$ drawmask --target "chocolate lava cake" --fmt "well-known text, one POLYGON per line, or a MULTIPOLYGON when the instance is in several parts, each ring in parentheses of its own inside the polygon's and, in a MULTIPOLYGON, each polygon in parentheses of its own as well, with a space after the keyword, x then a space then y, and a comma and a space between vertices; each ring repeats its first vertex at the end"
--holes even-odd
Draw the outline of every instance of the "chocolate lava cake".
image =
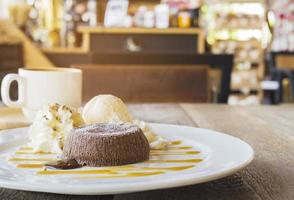
POLYGON ((141 129, 137 126, 124 123, 120 124, 99 123, 99 124, 88 125, 73 130, 66 138, 63 150, 63 160, 76 160, 80 165, 95 166, 114 166, 141 162, 148 159, 150 150, 149 148, 149 144, 141 129))

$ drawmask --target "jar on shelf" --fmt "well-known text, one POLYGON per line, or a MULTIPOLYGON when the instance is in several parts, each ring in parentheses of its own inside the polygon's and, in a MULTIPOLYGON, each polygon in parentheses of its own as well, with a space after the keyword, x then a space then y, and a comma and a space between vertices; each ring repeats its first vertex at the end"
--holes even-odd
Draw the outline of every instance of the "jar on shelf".
POLYGON ((146 28, 153 28, 154 26, 155 16, 153 11, 151 10, 149 10, 145 12, 144 15, 144 19, 143 26, 146 28))
POLYGON ((178 26, 181 28, 187 28, 191 27, 191 15, 189 11, 180 11, 178 14, 178 26))
POLYGON ((155 27, 158 28, 168 28, 169 26, 169 6, 166 4, 160 4, 154 7, 156 8, 154 10, 155 14, 155 27))

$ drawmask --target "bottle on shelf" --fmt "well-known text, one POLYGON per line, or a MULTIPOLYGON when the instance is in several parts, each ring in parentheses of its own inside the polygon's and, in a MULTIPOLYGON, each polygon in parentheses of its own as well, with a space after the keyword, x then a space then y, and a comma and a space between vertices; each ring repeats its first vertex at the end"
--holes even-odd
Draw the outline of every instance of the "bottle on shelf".
POLYGON ((166 4, 158 4, 160 5, 156 5, 154 10, 155 14, 155 27, 158 28, 168 28, 169 26, 169 6, 166 4))
POLYGON ((87 13, 89 20, 89 26, 97 26, 97 4, 96 0, 88 0, 87 7, 88 10, 87 13))

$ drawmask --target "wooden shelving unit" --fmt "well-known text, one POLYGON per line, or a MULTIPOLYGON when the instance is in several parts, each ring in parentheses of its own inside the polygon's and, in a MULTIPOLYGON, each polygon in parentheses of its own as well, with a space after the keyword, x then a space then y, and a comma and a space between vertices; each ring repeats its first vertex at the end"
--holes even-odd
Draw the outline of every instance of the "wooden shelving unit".
POLYGON ((41 48, 42 52, 46 53, 50 53, 67 54, 80 54, 87 53, 88 51, 80 47, 71 48, 65 47, 59 47, 45 48, 43 47, 41 48))
POLYGON ((149 28, 135 28, 137 27, 131 28, 113 28, 97 27, 82 26, 78 27, 77 31, 83 35, 83 42, 82 46, 84 51, 88 51, 89 45, 89 40, 90 34, 140 34, 145 35, 149 34, 160 35, 194 35, 198 37, 197 48, 199 53, 204 53, 205 49, 205 33, 203 29, 199 28, 169 28, 165 29, 149 28))
POLYGON ((203 53, 205 48, 205 34, 203 29, 197 28, 188 28, 190 29, 176 28, 159 29, 153 28, 113 28, 97 27, 81 26, 77 29, 78 33, 82 34, 83 41, 81 47, 69 48, 60 47, 46 48, 41 48, 44 53, 68 54, 76 53, 81 54, 90 52, 89 51, 89 38, 90 34, 146 34, 169 35, 197 35, 199 41, 198 46, 198 51, 203 53))
POLYGON ((205 49, 205 30, 198 28, 169 28, 165 29, 147 28, 113 28, 81 26, 77 28, 77 32, 82 35, 82 42, 81 47, 73 48, 42 48, 42 50, 57 66, 68 67, 73 63, 88 64, 92 63, 95 58, 94 53, 102 54, 100 53, 110 52, 118 54, 131 54, 170 53, 184 53, 188 51, 188 53, 204 53, 205 49), (130 49, 128 45, 139 45, 142 50, 135 52, 130 49), (129 44, 130 40, 135 44, 129 44))
POLYGON ((24 63, 24 67, 33 68, 48 68, 55 67, 55 66, 40 50, 37 46, 35 46, 31 40, 15 25, 11 22, 6 20, 0 20, 0 30, 3 31, 7 32, 8 35, 11 35, 11 37, 15 38, 22 44, 24 59, 23 57, 24 63))
POLYGON ((77 31, 84 34, 85 33, 103 33, 108 34, 106 33, 112 34, 119 33, 117 34, 124 33, 143 34, 185 34, 204 34, 203 30, 200 28, 168 28, 164 29, 152 28, 136 28, 138 27, 130 28, 115 28, 95 27, 85 26, 82 26, 78 27, 77 31))
POLYGON ((234 62, 235 64, 232 76, 231 90, 238 94, 238 91, 242 99, 248 95, 248 97, 252 98, 252 93, 257 93, 256 97, 259 98, 260 88, 260 82, 264 77, 264 49, 265 43, 264 39, 267 33, 264 32, 266 24, 265 19, 265 9, 264 2, 260 0, 245 1, 239 0, 225 0, 216 2, 212 0, 207 5, 207 10, 204 20, 208 23, 207 28, 208 35, 207 40, 210 45, 211 43, 211 51, 216 54, 223 53, 234 54, 235 57, 234 62))
MULTIPOLYGON (((159 3, 162 1, 160 0, 129 0, 129 13, 134 14, 140 5, 144 5, 148 7, 146 8, 153 8, 154 5, 159 3)), ((103 24, 104 18, 105 9, 107 4, 107 1, 109 0, 97 0, 98 22, 101 24, 103 24)))

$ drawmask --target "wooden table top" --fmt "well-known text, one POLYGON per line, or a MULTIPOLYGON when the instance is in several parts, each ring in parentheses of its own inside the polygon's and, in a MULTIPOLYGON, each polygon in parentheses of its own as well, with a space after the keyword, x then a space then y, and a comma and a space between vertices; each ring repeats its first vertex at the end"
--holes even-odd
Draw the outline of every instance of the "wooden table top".
POLYGON ((74 196, 27 192, 4 189, 0 189, 0 195, 1 199, 13 200, 22 199, 68 200, 69 199, 112 199, 119 200, 138 199, 143 200, 164 199, 183 200, 187 199, 210 200, 294 200, 294 194, 294 105, 268 106, 257 106, 243 107, 222 105, 184 104, 133 104, 128 106, 135 118, 141 119, 146 121, 177 124, 207 128, 227 133, 240 138, 250 144, 255 149, 255 159, 248 167, 231 176, 207 183, 170 189, 158 190, 111 196, 74 196))

